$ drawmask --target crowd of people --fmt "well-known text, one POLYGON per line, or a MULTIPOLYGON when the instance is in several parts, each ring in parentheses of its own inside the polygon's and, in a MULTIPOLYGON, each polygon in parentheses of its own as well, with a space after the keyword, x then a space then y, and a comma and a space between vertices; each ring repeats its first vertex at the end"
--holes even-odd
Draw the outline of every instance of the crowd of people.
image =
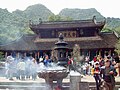
MULTIPOLYGON (((104 86, 106 89, 104 90, 113 90, 113 89, 115 86, 115 80, 114 76, 120 76, 120 60, 119 56, 114 57, 110 56, 105 56, 103 59, 100 55, 93 57, 93 60, 91 60, 90 61, 89 56, 85 57, 84 62, 83 61, 81 65, 81 69, 80 73, 82 73, 84 75, 92 75, 94 78, 96 82, 96 84, 97 90, 99 90, 100 86, 103 85, 103 80, 104 82, 104 86)), ((38 62, 36 62, 35 58, 31 57, 17 58, 13 58, 12 56, 8 56, 6 60, 5 67, 6 71, 5 74, 7 79, 12 80, 13 80, 13 77, 16 77, 16 79, 23 80, 32 78, 32 80, 36 80, 37 76, 37 71, 39 66, 38 62)), ((45 67, 48 67, 52 61, 52 60, 49 59, 48 55, 46 55, 44 59, 42 58, 39 59, 39 61, 43 63, 45 67)), ((74 71, 78 69, 76 69, 76 65, 75 63, 77 62, 74 62, 74 58, 70 58, 68 62, 69 70, 69 72, 72 68, 74 71), (75 68, 74 66, 75 64, 75 68)))
POLYGON ((13 58, 12 56, 8 56, 6 60, 5 67, 6 71, 5 74, 7 79, 12 80, 13 80, 13 77, 17 77, 15 78, 21 80, 30 79, 32 77, 33 80, 35 80, 37 76, 37 65, 38 65, 36 61, 33 57, 19 58, 13 58))
POLYGON ((110 64, 115 67, 118 73, 119 76, 120 74, 120 73, 119 69, 120 71, 119 67, 118 67, 120 62, 119 59, 108 56, 108 57, 103 58, 99 56, 97 57, 93 57, 95 58, 91 61, 84 61, 86 62, 82 65, 82 69, 83 75, 93 75, 94 73, 94 68, 96 63, 98 63, 100 68, 103 68, 105 66, 105 62, 106 60, 110 60, 110 64))
POLYGON ((40 66, 39 66, 40 64, 38 63, 43 63, 44 66, 47 67, 49 66, 52 61, 53 60, 50 60, 48 55, 45 55, 44 58, 40 57, 38 62, 35 58, 31 57, 33 56, 26 57, 16 58, 18 57, 14 58, 10 55, 11 56, 7 56, 5 64, 5 75, 7 79, 12 80, 13 80, 13 77, 17 77, 15 78, 19 80, 31 79, 32 77, 32 80, 36 80, 37 76, 37 72, 40 66))
MULTIPOLYGON (((100 90, 101 85, 103 85, 102 87, 106 88, 103 90, 114 90, 115 84, 115 77, 113 76, 120 76, 120 60, 119 56, 114 56, 114 57, 107 55, 109 56, 105 56, 103 59, 100 55, 96 56, 95 56, 92 61, 91 59, 90 61, 89 56, 85 57, 84 62, 83 64, 82 62, 81 69, 81 73, 84 75, 89 75, 93 76, 96 82, 96 84, 97 90, 100 90), (104 86, 103 84, 104 82, 104 86)), ((71 58, 68 63, 69 65, 69 67, 71 67, 72 70, 74 66, 74 60, 75 59, 71 58)))

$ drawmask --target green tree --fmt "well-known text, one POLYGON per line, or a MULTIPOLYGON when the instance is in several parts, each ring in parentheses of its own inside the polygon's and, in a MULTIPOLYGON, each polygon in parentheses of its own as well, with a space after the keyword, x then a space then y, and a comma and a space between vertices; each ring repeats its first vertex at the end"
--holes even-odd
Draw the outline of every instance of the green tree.
POLYGON ((51 15, 48 17, 48 21, 55 21, 55 15, 51 15))
POLYGON ((116 27, 115 30, 119 35, 120 33, 120 26, 118 27, 116 27))
POLYGON ((116 51, 119 56, 120 54, 120 40, 116 43, 115 48, 115 53, 116 51))
POLYGON ((3 52, 0 52, 0 60, 3 60, 4 57, 3 52))
POLYGON ((68 16, 63 19, 67 21, 72 21, 74 19, 68 16))
POLYGON ((58 15, 51 15, 48 17, 48 21, 62 21, 62 18, 58 15))
POLYGON ((74 48, 73 46, 73 56, 71 57, 73 57, 75 62, 79 62, 80 60, 80 48, 78 44, 75 44, 74 48))
POLYGON ((113 31, 110 27, 107 27, 103 28, 101 32, 113 32, 113 31))
POLYGON ((48 17, 48 21, 72 21, 73 19, 71 17, 67 16, 68 17, 63 17, 59 15, 51 15, 48 17))

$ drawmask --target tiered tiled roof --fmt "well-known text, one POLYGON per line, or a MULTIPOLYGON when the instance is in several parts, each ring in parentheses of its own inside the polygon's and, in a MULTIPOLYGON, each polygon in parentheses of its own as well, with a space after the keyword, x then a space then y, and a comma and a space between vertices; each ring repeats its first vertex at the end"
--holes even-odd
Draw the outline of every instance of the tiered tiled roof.
POLYGON ((84 28, 93 27, 100 28, 100 31, 102 29, 105 24, 105 21, 101 22, 95 22, 94 19, 89 19, 91 20, 81 20, 67 21, 63 21, 49 22, 42 22, 38 24, 31 23, 29 24, 31 29, 31 30, 35 31, 39 29, 40 30, 44 30, 42 29, 46 30, 44 29, 51 29, 49 30, 53 29, 57 29, 72 28, 84 28))
MULTIPOLYGON (((118 39, 117 38, 114 33, 101 33, 100 36, 90 37, 73 38, 65 38, 65 41, 68 42, 68 46, 71 50, 73 48, 74 44, 79 44, 81 49, 88 49, 103 48, 115 48, 115 45, 118 39)), ((37 36, 26 36, 28 35, 24 36, 20 39, 15 42, 4 46, 0 46, 0 50, 15 50, 19 51, 24 50, 51 50, 55 45, 55 41, 56 43, 58 39, 39 39, 35 40, 35 37, 37 36)))
POLYGON ((33 50, 37 49, 37 47, 34 42, 34 40, 36 36, 37 35, 25 35, 23 36, 19 39, 13 42, 0 46, 0 50, 11 50, 9 51, 14 50, 12 51, 17 50, 19 50, 17 51, 22 50, 33 50))

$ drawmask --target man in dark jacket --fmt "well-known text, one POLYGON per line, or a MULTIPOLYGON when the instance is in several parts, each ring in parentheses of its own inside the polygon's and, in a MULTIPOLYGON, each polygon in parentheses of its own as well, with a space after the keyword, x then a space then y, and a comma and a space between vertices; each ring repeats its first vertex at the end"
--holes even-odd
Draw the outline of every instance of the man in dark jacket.
POLYGON ((104 82, 104 87, 105 89, 103 90, 114 90, 115 84, 115 77, 113 77, 117 75, 116 69, 111 65, 109 64, 111 63, 110 60, 105 60, 105 67, 102 71, 103 78, 104 82))

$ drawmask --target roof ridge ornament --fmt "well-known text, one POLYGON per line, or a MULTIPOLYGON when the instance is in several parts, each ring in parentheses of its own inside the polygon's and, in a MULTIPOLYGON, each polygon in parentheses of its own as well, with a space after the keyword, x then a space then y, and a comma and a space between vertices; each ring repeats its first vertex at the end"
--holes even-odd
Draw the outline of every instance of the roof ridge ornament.
POLYGON ((96 17, 97 16, 93 16, 93 21, 96 25, 97 24, 96 17))
POLYGON ((103 22, 105 25, 106 21, 106 18, 104 16, 104 20, 103 22))

